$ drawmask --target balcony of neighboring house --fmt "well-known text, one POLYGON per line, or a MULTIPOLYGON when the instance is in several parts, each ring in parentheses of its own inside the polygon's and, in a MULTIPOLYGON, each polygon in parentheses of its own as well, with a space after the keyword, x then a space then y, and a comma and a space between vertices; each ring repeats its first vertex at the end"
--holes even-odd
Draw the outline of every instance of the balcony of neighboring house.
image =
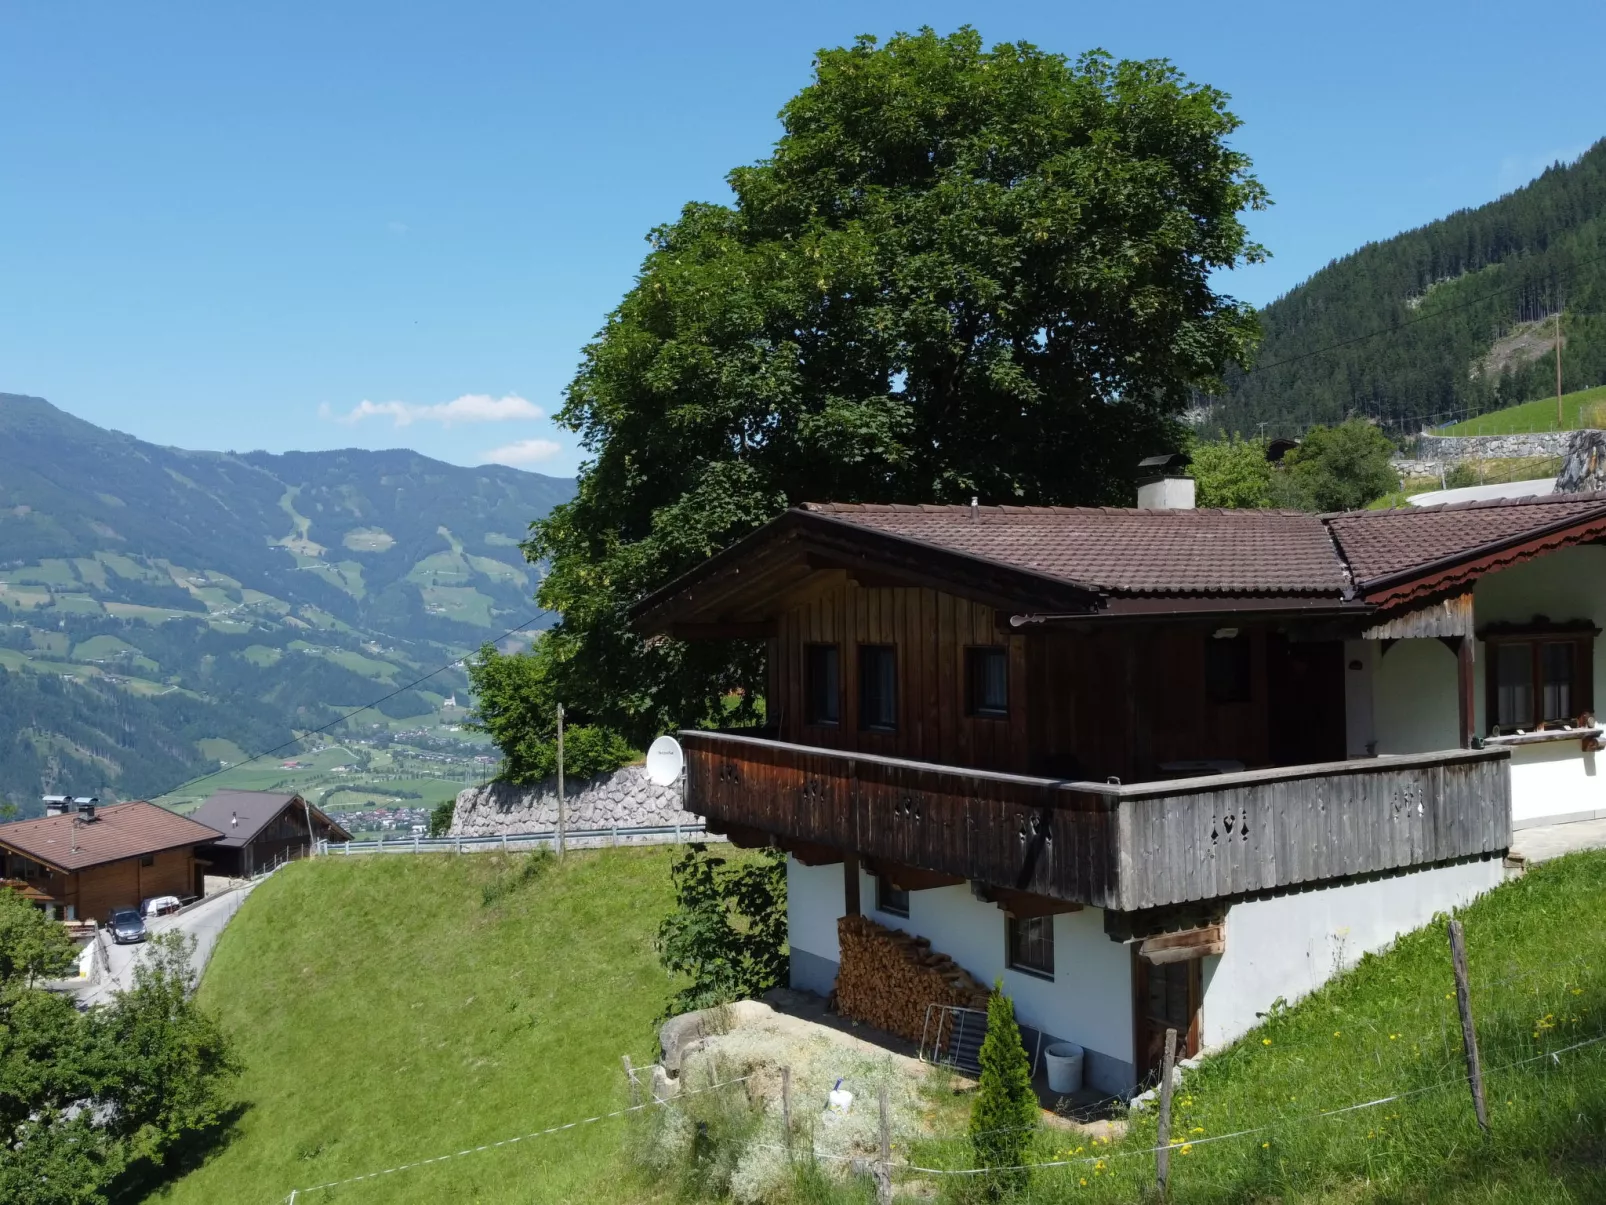
POLYGON ((1498 855, 1511 844, 1509 748, 1457 749, 1127 783, 1080 781, 1010 774, 819 747, 729 732, 683 731, 688 765, 688 806, 742 843, 784 847, 805 863, 851 857, 909 868, 981 891, 1017 893, 1130 915, 1498 855))

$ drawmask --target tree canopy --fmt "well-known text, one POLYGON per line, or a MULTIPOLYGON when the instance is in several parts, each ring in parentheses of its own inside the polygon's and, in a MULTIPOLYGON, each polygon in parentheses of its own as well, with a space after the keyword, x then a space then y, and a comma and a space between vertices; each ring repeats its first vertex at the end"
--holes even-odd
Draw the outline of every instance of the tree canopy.
POLYGON ((812 81, 782 109, 783 132, 769 158, 730 172, 731 204, 689 203, 676 221, 654 230, 637 281, 588 348, 559 417, 588 451, 576 498, 534 525, 527 554, 550 565, 538 597, 563 620, 542 643, 543 693, 639 742, 667 725, 708 719, 726 698, 739 700, 733 718, 750 717, 760 692, 762 659, 752 647, 639 639, 625 623, 629 604, 798 501, 1089 503, 1127 500, 1137 459, 1181 443, 1177 417, 1193 390, 1212 386, 1227 363, 1246 357, 1257 332, 1252 309, 1212 289, 1213 273, 1260 257, 1241 216, 1266 201, 1245 157, 1225 141, 1238 125, 1221 92, 1188 81, 1166 61, 1118 62, 1098 51, 1073 61, 1023 43, 986 47, 972 28, 946 36, 927 30, 818 52, 812 81))

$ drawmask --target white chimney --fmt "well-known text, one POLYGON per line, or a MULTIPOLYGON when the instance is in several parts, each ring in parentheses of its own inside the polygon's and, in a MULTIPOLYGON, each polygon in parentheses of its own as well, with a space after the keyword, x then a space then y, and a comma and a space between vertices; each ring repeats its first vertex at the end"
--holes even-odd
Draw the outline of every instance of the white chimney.
POLYGON ((1193 509, 1195 505, 1195 481, 1184 472, 1191 459, 1182 453, 1151 456, 1141 461, 1139 467, 1137 505, 1139 509, 1193 509))

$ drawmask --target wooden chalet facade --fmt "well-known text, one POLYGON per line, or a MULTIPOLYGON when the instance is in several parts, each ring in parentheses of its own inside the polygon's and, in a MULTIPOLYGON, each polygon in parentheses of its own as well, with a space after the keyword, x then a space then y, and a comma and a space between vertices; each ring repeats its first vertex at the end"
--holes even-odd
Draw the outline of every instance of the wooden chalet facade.
POLYGON ((105 922, 116 908, 139 908, 146 899, 167 895, 183 898, 200 894, 208 847, 221 836, 215 829, 147 802, 137 801, 96 807, 92 805, 58 814, 0 825, 0 878, 22 885, 25 896, 60 919, 105 922))
POLYGON ((245 878, 285 861, 307 856, 319 841, 349 841, 350 833, 298 793, 224 790, 213 793, 193 814, 195 819, 217 830, 222 835, 212 849, 210 874, 245 878))
POLYGON ((1524 738, 1549 743, 1544 774, 1570 774, 1593 740, 1594 637, 1606 605, 1606 497, 1576 496, 1322 517, 1293 512, 818 505, 793 510, 637 605, 638 627, 687 639, 763 639, 768 653, 767 730, 685 733, 690 808, 738 841, 789 850, 795 984, 826 992, 835 973, 834 917, 862 912, 925 937, 987 982, 1002 969, 1028 1025, 1089 1048, 1090 1076, 1114 1092, 1143 1079, 1165 1024, 1190 1033, 1190 1049, 1227 1040, 1251 1024, 1266 982, 1301 992, 1293 972, 1237 969, 1276 953, 1235 945, 1265 923, 1266 902, 1294 891, 1399 913, 1353 949, 1352 957, 1497 882, 1514 819, 1512 760, 1524 738), (1003 914, 989 954, 978 943, 986 907, 1003 914), (1042 944, 1061 981, 1016 952, 1042 944), (1558 575, 1575 583, 1559 599, 1549 582, 1558 575))

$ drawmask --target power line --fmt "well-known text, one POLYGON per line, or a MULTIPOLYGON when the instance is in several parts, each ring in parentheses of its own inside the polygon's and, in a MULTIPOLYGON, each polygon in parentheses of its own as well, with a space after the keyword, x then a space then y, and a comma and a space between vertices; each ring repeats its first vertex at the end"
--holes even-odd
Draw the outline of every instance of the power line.
MULTIPOLYGON (((152 799, 160 799, 214 778, 255 760, 273 755, 296 746, 309 737, 321 734, 368 710, 372 709, 383 703, 460 664, 463 658, 458 657, 383 695, 343 714, 326 724, 306 731, 286 742, 250 755, 236 763, 179 783, 153 796, 152 799)), ((541 620, 539 614, 494 638, 491 643, 496 643, 526 630, 541 620)))

